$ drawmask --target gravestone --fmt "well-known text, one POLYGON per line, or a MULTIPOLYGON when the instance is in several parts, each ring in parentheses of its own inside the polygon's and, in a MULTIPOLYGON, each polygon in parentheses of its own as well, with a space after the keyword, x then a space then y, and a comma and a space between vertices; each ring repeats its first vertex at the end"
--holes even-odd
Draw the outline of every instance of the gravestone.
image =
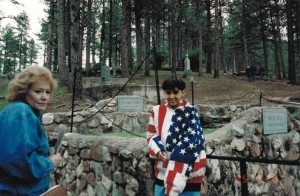
POLYGON ((263 108, 263 133, 266 135, 270 134, 287 133, 287 112, 285 108, 263 108))
POLYGON ((106 66, 101 66, 101 77, 102 81, 101 79, 102 84, 106 85, 110 85, 111 84, 110 75, 110 67, 105 65, 106 66))
POLYGON ((118 96, 117 99, 118 107, 118 111, 121 112, 142 112, 144 107, 143 104, 143 98, 138 96, 118 96))
POLYGON ((188 55, 186 55, 186 57, 184 61, 184 67, 185 65, 184 70, 184 76, 182 77, 186 78, 185 77, 189 79, 192 75, 192 70, 190 68, 190 61, 188 57, 188 55))

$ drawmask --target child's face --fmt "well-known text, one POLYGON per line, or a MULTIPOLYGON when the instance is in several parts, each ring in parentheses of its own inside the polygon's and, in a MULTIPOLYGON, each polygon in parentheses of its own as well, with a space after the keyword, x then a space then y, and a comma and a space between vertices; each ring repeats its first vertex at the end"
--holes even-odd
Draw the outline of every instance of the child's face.
POLYGON ((184 91, 182 90, 178 90, 176 87, 175 90, 164 90, 164 97, 168 104, 174 109, 180 106, 180 100, 183 99, 184 95, 184 91))

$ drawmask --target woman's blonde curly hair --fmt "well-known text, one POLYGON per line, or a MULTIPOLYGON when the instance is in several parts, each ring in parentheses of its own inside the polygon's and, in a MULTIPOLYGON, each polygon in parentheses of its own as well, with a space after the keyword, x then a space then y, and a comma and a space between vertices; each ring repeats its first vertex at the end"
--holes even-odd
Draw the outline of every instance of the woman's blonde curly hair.
POLYGON ((26 68, 16 75, 14 79, 10 81, 9 85, 8 86, 8 95, 5 97, 8 102, 17 100, 24 101, 27 93, 32 86, 34 84, 41 81, 49 82, 51 91, 51 96, 56 86, 57 88, 57 82, 53 77, 51 71, 45 67, 36 65, 32 66, 30 66, 26 68))

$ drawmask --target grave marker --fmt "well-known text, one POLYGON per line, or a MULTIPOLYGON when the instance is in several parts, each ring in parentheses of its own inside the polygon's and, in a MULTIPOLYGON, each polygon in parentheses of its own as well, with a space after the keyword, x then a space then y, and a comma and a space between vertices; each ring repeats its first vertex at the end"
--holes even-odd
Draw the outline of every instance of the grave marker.
POLYGON ((101 78, 102 78, 101 82, 106 85, 110 85, 111 84, 110 75, 110 67, 105 65, 106 66, 101 66, 101 78))
POLYGON ((286 109, 282 108, 263 108, 263 132, 265 135, 270 134, 287 133, 287 113, 286 109))
POLYGON ((123 112, 142 112, 144 107, 143 104, 143 98, 138 96, 119 96, 117 97, 118 105, 118 111, 123 112))

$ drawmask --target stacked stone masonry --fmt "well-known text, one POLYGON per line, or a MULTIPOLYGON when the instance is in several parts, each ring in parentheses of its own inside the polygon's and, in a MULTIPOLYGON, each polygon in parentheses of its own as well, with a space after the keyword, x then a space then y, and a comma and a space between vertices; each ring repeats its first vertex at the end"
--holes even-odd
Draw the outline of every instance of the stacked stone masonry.
MULTIPOLYGON (((148 149, 145 137, 138 137, 96 136, 97 133, 120 132, 120 127, 125 130, 135 132, 146 131, 152 105, 145 101, 145 108, 143 113, 119 113, 116 108, 116 101, 105 100, 99 102, 96 106, 75 112, 73 119, 74 124, 73 133, 66 133, 63 142, 62 149, 63 159, 57 171, 60 176, 60 181, 68 191, 69 195, 91 196, 96 195, 102 195, 125 196, 153 195, 153 186, 154 180, 153 175, 152 162, 148 157, 148 149), (97 110, 101 108, 101 113, 97 110)), ((220 127, 212 133, 206 135, 206 152, 210 154, 214 146, 216 155, 233 156, 232 149, 244 150, 250 148, 255 155, 260 153, 259 143, 262 137, 268 142, 269 147, 267 152, 270 157, 277 157, 278 149, 282 149, 282 156, 288 160, 295 160, 299 158, 300 134, 300 108, 289 106, 279 106, 286 108, 288 112, 288 133, 264 136, 262 128, 262 107, 242 106, 198 106, 202 122, 208 120, 220 127)), ((249 195, 300 195, 300 173, 299 166, 293 166, 269 164, 248 163, 247 167, 249 195)), ((240 195, 241 178, 239 174, 239 163, 230 161, 207 159, 207 174, 201 195, 240 195)), ((70 132, 71 112, 67 113, 45 114, 43 118, 43 124, 48 131, 50 140, 55 139, 60 123, 68 126, 68 132, 70 132)), ((55 184, 54 174, 51 184, 55 184)))

